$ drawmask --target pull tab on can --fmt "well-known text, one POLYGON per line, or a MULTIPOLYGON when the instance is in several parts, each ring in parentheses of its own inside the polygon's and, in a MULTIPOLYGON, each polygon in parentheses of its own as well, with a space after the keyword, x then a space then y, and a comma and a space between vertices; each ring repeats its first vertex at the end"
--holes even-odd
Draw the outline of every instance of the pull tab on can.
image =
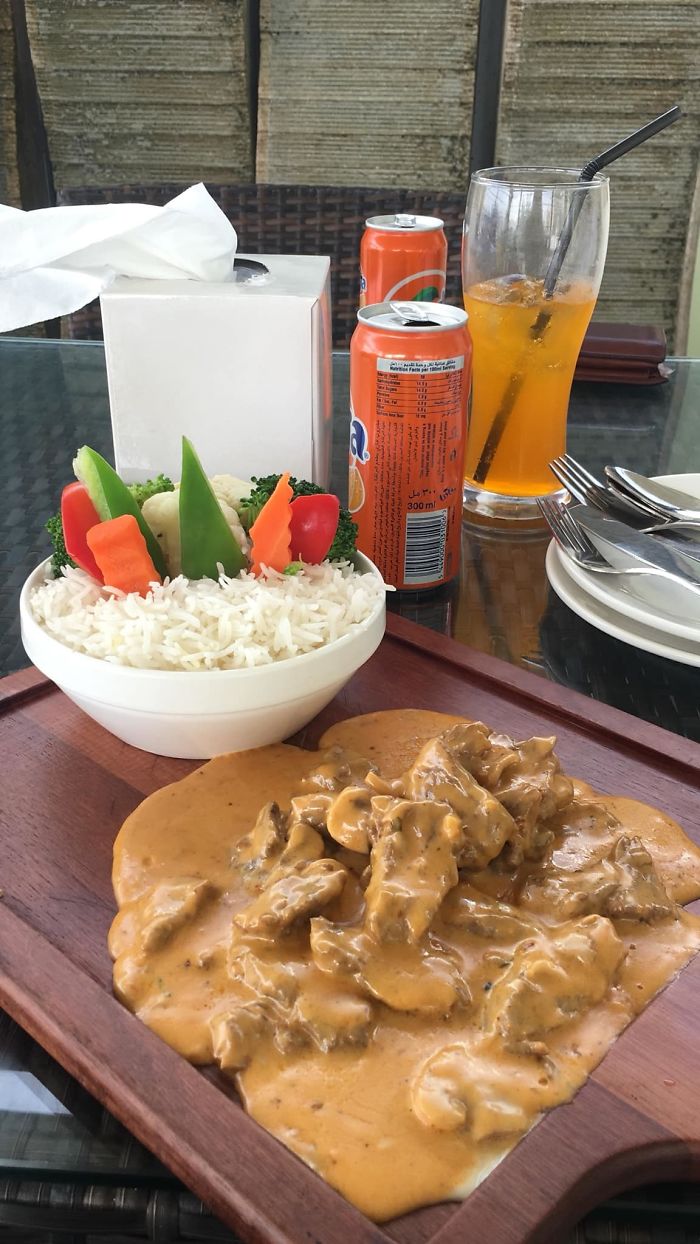
POLYGON ((399 302, 393 301, 389 304, 393 313, 406 325, 414 324, 419 326, 435 325, 439 322, 435 319, 433 305, 420 302, 399 302))

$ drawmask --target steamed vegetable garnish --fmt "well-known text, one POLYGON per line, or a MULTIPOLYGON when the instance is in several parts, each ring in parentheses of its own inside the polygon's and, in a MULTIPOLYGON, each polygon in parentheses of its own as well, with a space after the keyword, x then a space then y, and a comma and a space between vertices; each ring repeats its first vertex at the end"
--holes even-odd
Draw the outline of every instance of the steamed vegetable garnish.
POLYGON ((328 554, 337 530, 340 508, 338 498, 331 494, 321 494, 296 497, 291 504, 291 552, 293 557, 312 564, 317 564, 324 560, 328 554))
POLYGON ((62 521, 60 511, 46 521, 45 528, 49 535, 53 550, 51 558, 51 572, 54 578, 61 576, 64 567, 76 568, 76 564, 67 552, 65 545, 62 521))
POLYGON ((251 484, 250 480, 244 480, 227 473, 220 473, 210 478, 212 488, 220 503, 224 503, 238 514, 242 505, 242 501, 250 491, 251 484))
POLYGON ((183 437, 181 479, 173 481, 161 474, 136 489, 121 480, 111 466, 88 446, 78 452, 74 465, 80 482, 65 487, 65 518, 75 562, 65 549, 60 515, 46 523, 54 545, 53 574, 32 592, 30 605, 35 621, 62 644, 89 656, 130 667, 188 671, 241 669, 287 660, 335 641, 362 625, 383 605, 385 586, 374 569, 363 569, 353 556, 355 527, 335 497, 286 473, 266 479, 265 502, 258 506, 248 534, 243 523, 243 500, 257 491, 252 483, 223 472, 208 478, 191 442, 183 437))
POLYGON ((291 509, 292 489, 289 483, 289 473, 284 473, 279 479, 269 499, 262 508, 250 530, 251 547, 251 568, 254 574, 259 575, 263 566, 283 573, 291 560, 291 509))
POLYGON ((173 491, 155 494, 144 501, 142 514, 158 541, 165 560, 168 572, 171 578, 181 573, 180 524, 179 511, 179 488, 173 491))
POLYGON ((142 509, 146 500, 155 495, 173 491, 175 486, 173 482, 162 473, 156 477, 140 483, 132 483, 127 486, 138 506, 142 509))
POLYGON ((79 482, 73 482, 64 487, 61 500, 61 520, 65 547, 73 562, 100 581, 104 580, 87 539, 88 531, 101 521, 84 485, 79 482))
MULTIPOLYGON (((252 477, 254 487, 240 503, 239 511, 244 527, 249 531, 263 506, 272 494, 280 478, 279 473, 263 477, 252 477)), ((330 561, 351 560, 356 551, 357 525, 352 519, 348 510, 340 507, 336 533, 327 555, 330 561)), ((290 476, 289 483, 295 499, 302 496, 312 496, 325 494, 325 490, 316 484, 290 476)))
MULTIPOLYGON (((55 578, 79 568, 107 591, 115 587, 129 595, 146 593, 148 584, 179 580, 188 585, 206 579, 224 589, 224 578, 265 578, 286 573, 287 579, 307 576, 324 564, 343 563, 343 573, 353 573, 356 526, 337 498, 311 482, 297 479, 288 472, 249 481, 224 472, 208 478, 192 443, 183 436, 181 480, 174 480, 160 471, 142 483, 127 484, 101 455, 87 445, 79 448, 73 464, 78 482, 66 485, 62 499, 63 512, 46 523, 53 544, 52 571, 55 578), (97 532, 94 542, 88 535, 103 525, 128 516, 133 521, 97 532), (139 530, 148 557, 133 534, 139 530)), ((77 592, 79 583, 72 577, 71 583, 77 592)))
POLYGON ((143 516, 134 496, 107 461, 89 446, 83 446, 77 453, 73 466, 76 476, 85 486, 101 520, 105 521, 127 514, 133 515, 140 529, 159 577, 164 577, 167 572, 164 558, 157 540, 143 516))
POLYGON ((137 593, 145 596, 151 585, 161 581, 148 550, 147 545, 136 519, 129 513, 93 526, 87 533, 87 542, 101 573, 104 583, 125 593, 137 593))
MULTIPOLYGON (((180 486, 176 485, 174 491, 159 493, 147 498, 143 505, 142 514, 159 542, 171 578, 182 572, 180 528, 180 486)), ((248 541, 239 517, 235 509, 225 500, 232 495, 229 483, 233 477, 223 476, 215 476, 210 481, 214 493, 227 524, 242 552, 246 554, 248 550, 248 541)))
POLYGON ((228 523, 218 500, 190 441, 182 437, 182 475, 179 492, 179 517, 182 573, 190 579, 210 578, 218 579, 220 565, 226 574, 233 576, 246 567, 246 559, 228 523))

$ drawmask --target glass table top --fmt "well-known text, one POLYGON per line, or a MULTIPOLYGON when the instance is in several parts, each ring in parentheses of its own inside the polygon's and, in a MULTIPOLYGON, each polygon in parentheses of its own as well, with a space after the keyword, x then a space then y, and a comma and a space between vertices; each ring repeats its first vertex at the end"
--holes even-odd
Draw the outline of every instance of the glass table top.
MULTIPOLYGON (((544 528, 530 533, 501 532, 464 525, 461 581, 436 593, 393 596, 389 608, 469 645, 695 739, 700 739, 700 671, 641 652, 603 634, 579 618, 549 590, 543 566, 550 535, 544 528)), ((76 447, 87 442, 110 458, 112 449, 103 343, 0 338, 0 428, 4 453, 0 458, 3 503, 0 520, 0 675, 28 663, 20 642, 16 599, 25 576, 49 550, 43 522, 58 506, 62 485, 72 477, 71 462, 76 447)), ((667 383, 650 387, 591 383, 574 383, 569 422, 569 450, 591 469, 600 472, 606 462, 616 462, 650 475, 700 470, 700 361, 670 360, 672 373, 667 383)), ((348 354, 334 354, 334 423, 333 488, 345 494, 348 427, 348 354)))
MULTIPOLYGON (((549 589, 543 568, 548 532, 506 533, 464 525, 461 581, 436 593, 395 597, 389 607, 434 630, 700 741, 700 671, 642 653, 596 631, 570 611, 549 589)), ((103 344, 0 338, 0 409, 2 502, 0 517, 0 675, 27 665, 19 636, 16 599, 25 576, 49 551, 43 523, 57 508, 63 484, 72 477, 71 462, 76 447, 87 442, 110 458, 112 450, 103 344)), ((18 1027, 0 1012, 0 1179, 53 1180, 101 1185, 177 1189, 182 1186, 18 1027)), ((670 360, 672 373, 666 384, 650 387, 585 383, 574 384, 569 423, 569 449, 595 472, 612 460, 651 475, 700 470, 700 361, 670 360)), ((345 489, 348 422, 348 355, 334 355, 334 426, 333 487, 343 496, 345 489)), ((700 1216, 697 1198, 691 1198, 681 1213, 696 1225, 700 1216)), ((666 1198, 679 1227, 680 1190, 666 1198)), ((199 1238, 233 1238, 215 1224, 199 1238)), ((207 1213, 190 1197, 189 1210, 202 1225, 207 1213)), ((655 1209, 640 1201, 640 1221, 650 1222, 655 1209)))

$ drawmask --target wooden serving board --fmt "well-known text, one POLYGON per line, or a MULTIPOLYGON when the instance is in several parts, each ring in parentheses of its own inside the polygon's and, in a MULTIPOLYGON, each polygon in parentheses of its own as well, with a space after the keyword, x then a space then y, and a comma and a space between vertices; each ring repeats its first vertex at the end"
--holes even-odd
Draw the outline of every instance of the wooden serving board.
MULTIPOLYGON (((130 749, 91 721, 32 668, 0 681, 0 887, 0 1004, 248 1243, 264 1244, 559 1244, 567 1229, 599 1201, 636 1184, 657 1179, 700 1179, 700 954, 623 1034, 572 1103, 556 1108, 527 1136, 469 1199, 414 1212, 381 1227, 370 1222, 243 1113, 224 1082, 194 1069, 117 1003, 112 994, 107 932, 115 910, 110 881, 112 844, 120 824, 145 795, 193 770, 195 762, 171 760, 130 749)), ((517 736, 556 733, 563 767, 605 792, 628 795, 654 804, 674 817, 700 843, 700 747, 392 616, 382 647, 300 739, 310 747, 335 719, 384 708, 422 707, 463 714, 517 736)))

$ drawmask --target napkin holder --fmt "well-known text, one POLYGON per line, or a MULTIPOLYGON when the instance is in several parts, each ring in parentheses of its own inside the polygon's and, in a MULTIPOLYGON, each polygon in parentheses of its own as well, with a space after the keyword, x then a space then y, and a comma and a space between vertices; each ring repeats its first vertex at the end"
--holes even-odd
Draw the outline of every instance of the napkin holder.
POLYGON ((208 474, 229 473, 244 478, 284 471, 329 486, 332 420, 330 262, 326 256, 237 255, 231 281, 216 283, 182 280, 149 280, 120 277, 101 295, 101 302, 116 468, 129 481, 142 480, 161 471, 177 480, 180 476, 180 439, 183 434, 192 439, 208 474))

